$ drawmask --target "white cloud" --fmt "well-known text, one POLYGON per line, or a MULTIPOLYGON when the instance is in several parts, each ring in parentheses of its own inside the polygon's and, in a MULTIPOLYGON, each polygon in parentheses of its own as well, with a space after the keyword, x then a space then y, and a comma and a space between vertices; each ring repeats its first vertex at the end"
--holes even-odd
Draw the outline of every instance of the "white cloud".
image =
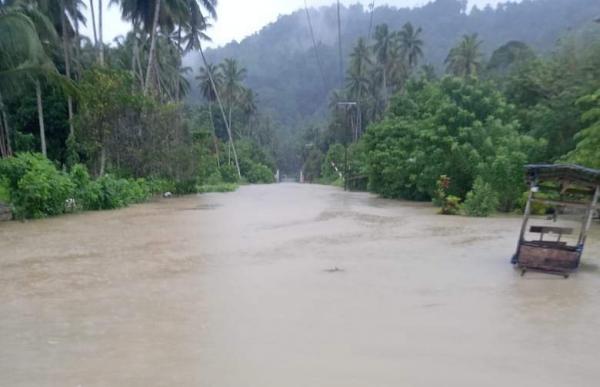
MULTIPOLYGON (((219 17, 208 33, 213 39, 211 46, 222 45, 234 40, 239 40, 258 31, 267 24, 276 20, 279 15, 288 14, 304 6, 304 0, 257 0, 253 1, 241 0, 219 0, 217 10, 219 17)), ((117 36, 126 34, 130 28, 130 24, 122 20, 119 7, 114 5, 110 7, 105 0, 104 23, 104 41, 109 44, 117 36)), ((410 7, 426 4, 430 0, 376 0, 376 5, 387 4, 395 6, 410 7)), ((505 0, 469 0, 469 6, 475 5, 482 6, 486 4, 495 5, 505 0)), ((329 5, 335 2, 334 0, 306 0, 310 7, 329 5)), ((88 20, 87 27, 81 29, 83 33, 92 38, 92 34, 90 10, 88 9, 86 13, 88 20)), ((371 0, 342 0, 342 4, 349 5, 359 2, 366 6, 370 4, 371 0)), ((93 2, 97 8, 97 2, 93 2)))

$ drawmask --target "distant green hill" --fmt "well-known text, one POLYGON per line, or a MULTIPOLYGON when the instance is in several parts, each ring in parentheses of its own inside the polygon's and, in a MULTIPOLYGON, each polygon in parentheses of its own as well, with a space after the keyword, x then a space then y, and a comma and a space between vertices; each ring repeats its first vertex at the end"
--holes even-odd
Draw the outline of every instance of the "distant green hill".
MULTIPOLYGON (((208 56, 211 62, 218 62, 227 57, 235 58, 248 69, 247 84, 258 93, 260 106, 263 111, 271 111, 274 118, 287 127, 294 128, 325 117, 329 93, 339 85, 336 6, 332 6, 310 10, 318 47, 318 51, 323 63, 323 78, 319 71, 304 10, 298 10, 290 15, 282 16, 275 22, 266 26, 259 32, 239 42, 233 42, 221 48, 208 50, 208 56)), ((519 3, 506 3, 495 8, 473 9, 467 13, 466 0, 437 0, 421 7, 412 9, 382 6, 375 9, 373 15, 373 26, 386 23, 393 29, 399 29, 406 21, 423 28, 425 63, 433 64, 439 72, 443 72, 443 63, 449 50, 463 34, 477 32, 484 42, 483 48, 488 58, 492 51, 507 42, 513 40, 525 42, 539 52, 551 50, 561 35, 589 23, 600 17, 600 0, 525 0, 519 3)), ((348 54, 358 38, 368 34, 371 15, 368 9, 356 5, 342 9, 342 39, 344 54, 348 54)), ((197 56, 191 56, 186 59, 196 72, 201 63, 197 56)), ((192 91, 192 98, 198 98, 197 91, 192 91)))

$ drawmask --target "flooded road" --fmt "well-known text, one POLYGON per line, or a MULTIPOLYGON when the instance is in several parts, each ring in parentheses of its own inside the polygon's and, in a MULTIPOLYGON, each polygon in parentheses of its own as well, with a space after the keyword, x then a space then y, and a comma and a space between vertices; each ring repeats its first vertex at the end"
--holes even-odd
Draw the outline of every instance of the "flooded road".
POLYGON ((523 278, 509 266, 520 225, 520 217, 480 219, 438 216, 429 205, 388 201, 363 193, 347 193, 332 187, 285 184, 244 187, 232 194, 212 194, 159 201, 118 211, 79 214, 32 222, 0 223, 0 386, 213 386, 218 387, 395 386, 597 386, 600 379, 598 357, 600 346, 600 235, 597 224, 591 235, 582 270, 568 279, 532 273, 523 278))

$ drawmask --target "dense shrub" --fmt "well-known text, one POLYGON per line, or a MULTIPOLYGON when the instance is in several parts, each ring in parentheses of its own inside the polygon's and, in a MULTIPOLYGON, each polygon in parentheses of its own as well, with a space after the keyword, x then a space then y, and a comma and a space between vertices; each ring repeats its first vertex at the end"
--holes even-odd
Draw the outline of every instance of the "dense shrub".
POLYGON ((65 212, 65 201, 70 198, 74 189, 74 185, 69 176, 57 170, 55 166, 47 159, 39 154, 24 153, 14 157, 0 161, 0 176, 4 176, 5 180, 8 184, 12 204, 14 208, 14 213, 17 218, 39 218, 47 216, 60 214, 65 212))
POLYGON ((328 151, 322 164, 321 173, 322 178, 328 181, 334 181, 340 178, 340 173, 344 174, 345 162, 345 147, 341 144, 337 143, 330 146, 328 151))
POLYGON ((138 203, 147 200, 151 194, 150 189, 143 179, 136 180, 118 179, 110 175, 104 175, 89 185, 88 190, 88 201, 86 209, 95 210, 114 209, 124 207, 133 203, 138 203))
POLYGON ((442 205, 442 209, 441 207, 440 213, 444 215, 455 215, 459 214, 461 207, 460 205, 461 199, 456 196, 450 195, 443 198, 442 205))
POLYGON ((493 213, 498 206, 498 200, 497 195, 490 184, 485 182, 482 178, 477 178, 473 186, 473 188, 468 194, 463 206, 465 213, 470 216, 482 217, 486 217, 493 213))
POLYGON ((0 203, 9 203, 10 201, 10 196, 8 184, 6 180, 1 178, 0 179, 0 203))
POLYGON ((232 192, 236 190, 237 190, 238 186, 237 184, 231 183, 218 183, 220 184, 205 185, 199 186, 197 189, 198 193, 209 193, 232 192))
POLYGON ((249 170, 244 177, 246 178, 249 183, 256 184, 268 184, 274 182, 274 175, 272 171, 266 166, 258 163, 253 163, 252 167, 249 170))
POLYGON ((494 176, 485 176, 493 186, 503 191, 503 207, 507 210, 514 206, 524 186, 516 181, 522 181, 522 164, 528 160, 528 156, 544 144, 519 133, 519 123, 514 120, 514 109, 492 84, 476 80, 447 77, 438 82, 414 81, 408 83, 406 92, 396 96, 390 105, 390 112, 385 120, 369 127, 365 136, 371 190, 387 197, 401 197, 420 200, 430 200, 435 194, 436 182, 440 175, 447 175, 453 182, 447 193, 462 198, 471 190, 476 176, 487 170, 494 176))
POLYGON ((174 188, 174 192, 173 193, 177 195, 183 195, 195 193, 197 192, 197 180, 195 179, 185 179, 187 180, 183 180, 175 182, 174 188))
POLYGON ((226 183, 235 183, 239 180, 237 172, 235 166, 227 164, 223 165, 222 164, 219 170, 222 181, 226 183))

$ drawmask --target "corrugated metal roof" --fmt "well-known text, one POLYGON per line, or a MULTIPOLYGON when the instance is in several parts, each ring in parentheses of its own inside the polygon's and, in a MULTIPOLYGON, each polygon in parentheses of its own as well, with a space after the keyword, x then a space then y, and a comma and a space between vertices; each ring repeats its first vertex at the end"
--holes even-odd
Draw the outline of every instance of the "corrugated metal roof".
POLYGON ((560 164, 532 164, 525 166, 527 180, 530 182, 538 180, 563 180, 591 185, 600 185, 600 170, 597 170, 576 165, 560 164))

